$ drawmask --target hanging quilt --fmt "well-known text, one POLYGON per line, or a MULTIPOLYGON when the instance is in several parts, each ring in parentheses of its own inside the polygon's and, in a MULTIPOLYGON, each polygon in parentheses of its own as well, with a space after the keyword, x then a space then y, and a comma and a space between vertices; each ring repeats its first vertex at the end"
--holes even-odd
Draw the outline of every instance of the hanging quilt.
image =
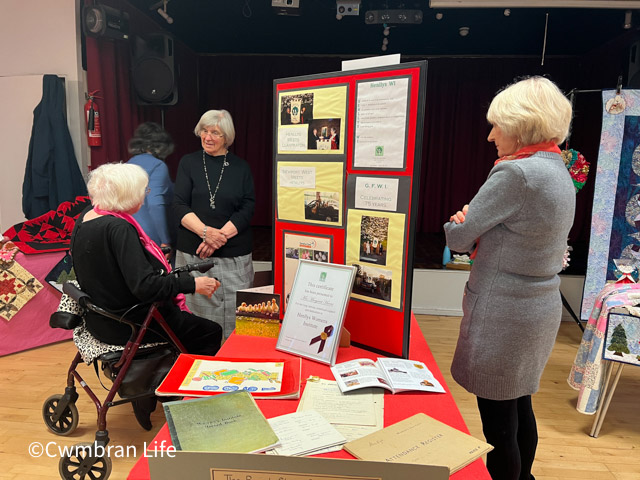
POLYGON ((615 281, 620 277, 617 271, 622 264, 640 271, 640 90, 603 91, 603 120, 595 183, 588 263, 585 281, 581 313, 581 320, 588 320, 596 298, 607 282, 615 281))
POLYGON ((60 251, 69 249, 71 236, 76 219, 85 208, 91 204, 89 196, 79 196, 72 202, 68 201, 60 204, 56 210, 52 210, 36 218, 15 225, 4 233, 23 253, 30 254, 60 251))
POLYGON ((0 318, 6 321, 10 321, 26 303, 30 301, 44 287, 38 280, 15 261, 9 263, 0 262, 0 318))

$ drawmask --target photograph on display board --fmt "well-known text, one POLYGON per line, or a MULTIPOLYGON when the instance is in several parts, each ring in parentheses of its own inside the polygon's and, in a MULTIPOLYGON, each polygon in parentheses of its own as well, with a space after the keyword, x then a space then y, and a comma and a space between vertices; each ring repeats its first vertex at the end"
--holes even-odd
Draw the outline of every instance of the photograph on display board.
POLYGON ((276 175, 277 189, 276 195, 277 203, 277 219, 282 220, 303 223, 315 223, 333 227, 341 227, 343 223, 343 200, 344 164, 340 162, 278 162, 276 175))
POLYGON ((391 300, 392 284, 392 272, 365 264, 352 264, 357 268, 356 277, 353 289, 353 293, 389 302, 391 300))
POLYGON ((308 149, 311 150, 339 150, 340 146, 340 131, 341 119, 316 119, 311 122, 309 126, 308 149))
POLYGON ((340 194, 337 192, 328 192, 304 191, 304 208, 306 220, 315 220, 335 223, 339 221, 340 203, 340 194))
POLYGON ((408 115, 409 77, 357 82, 356 99, 353 167, 367 169, 371 168, 400 169, 405 168, 405 155, 408 115))
POLYGON ((343 140, 345 132, 345 124, 344 120, 347 116, 347 93, 349 88, 345 85, 295 91, 281 92, 278 97, 278 105, 279 111, 277 141, 278 139, 278 154, 286 153, 325 154, 344 154, 343 140))
POLYGON ((356 266, 358 270, 351 298, 396 309, 401 309, 403 267, 405 259, 405 244, 406 214, 383 212, 375 212, 367 210, 348 209, 347 218, 345 264, 356 266), (392 280, 396 281, 391 289, 392 280))
POLYGON ((313 114, 314 92, 307 92, 309 93, 290 95, 282 95, 280 105, 281 117, 280 124, 283 125, 309 124, 313 118, 313 114))
POLYGON ((388 236, 389 218, 372 216, 363 216, 361 223, 360 246, 360 261, 375 263, 379 265, 386 265, 386 255, 388 240, 388 236))
POLYGON ((283 300, 284 307, 286 310, 286 305, 293 283, 300 259, 311 260, 326 263, 331 262, 331 238, 327 237, 320 237, 284 232, 284 277, 283 300))

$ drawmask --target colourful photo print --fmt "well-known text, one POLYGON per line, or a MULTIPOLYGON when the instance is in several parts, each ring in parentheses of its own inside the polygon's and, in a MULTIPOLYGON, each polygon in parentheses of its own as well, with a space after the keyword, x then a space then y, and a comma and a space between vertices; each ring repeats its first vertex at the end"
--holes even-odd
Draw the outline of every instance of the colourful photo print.
POLYGON ((357 269, 355 282, 353 288, 353 293, 380 300, 387 301, 391 301, 392 283, 392 272, 390 271, 363 264, 353 264, 357 269))
POLYGON ((340 194, 337 192, 304 191, 304 216, 306 220, 311 220, 335 223, 339 223, 340 213, 340 194))
POLYGON ((331 239, 327 237, 319 237, 296 234, 297 233, 284 233, 284 244, 285 256, 284 263, 283 306, 285 310, 299 263, 300 259, 314 260, 329 263, 331 260, 329 253, 331 250, 331 239))
POLYGON ((389 217, 362 216, 360 234, 360 261, 374 263, 380 265, 386 265, 388 239, 389 221, 389 217))
POLYGON ((316 119, 311 121, 308 130, 308 150, 340 150, 340 131, 341 119, 316 119))
POLYGON ((313 119, 314 92, 311 92, 292 95, 282 95, 280 108, 281 110, 280 125, 287 125, 310 124, 313 119))

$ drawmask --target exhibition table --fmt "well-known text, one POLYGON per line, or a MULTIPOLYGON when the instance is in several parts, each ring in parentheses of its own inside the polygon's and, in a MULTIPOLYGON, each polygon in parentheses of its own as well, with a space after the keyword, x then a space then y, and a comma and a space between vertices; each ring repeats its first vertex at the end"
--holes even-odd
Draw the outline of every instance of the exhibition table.
MULTIPOLYGON (((386 427, 420 412, 422 412, 468 434, 468 430, 414 316, 412 314, 409 358, 424 362, 445 389, 447 393, 421 393, 407 392, 395 394, 385 391, 384 421, 386 427)), ((233 333, 219 351, 219 355, 227 357, 285 358, 289 354, 275 350, 276 339, 272 338, 241 336, 233 333)), ((299 402, 296 398, 285 400, 257 400, 258 405, 267 418, 295 412, 299 402)), ((491 479, 481 458, 474 462, 451 476, 453 480, 472 479, 491 479)), ((331 380, 335 379, 328 366, 302 358, 302 390, 307 378, 312 375, 331 380)), ((378 358, 375 353, 353 346, 339 349, 336 362, 339 363, 359 358, 378 358)), ((127 478, 133 480, 150 479, 148 457, 140 457, 127 478)), ((160 449, 161 442, 172 444, 166 423, 149 445, 149 449, 160 449)), ((354 458, 343 450, 342 451, 319 455, 319 457, 342 458, 354 458)))
POLYGON ((50 272, 64 256, 66 252, 56 252, 33 254, 28 255, 18 252, 14 260, 40 282, 44 287, 31 299, 8 321, 0 319, 0 356, 6 355, 72 338, 72 330, 54 329, 49 326, 49 317, 58 307, 61 295, 59 291, 50 285, 45 279, 50 272))

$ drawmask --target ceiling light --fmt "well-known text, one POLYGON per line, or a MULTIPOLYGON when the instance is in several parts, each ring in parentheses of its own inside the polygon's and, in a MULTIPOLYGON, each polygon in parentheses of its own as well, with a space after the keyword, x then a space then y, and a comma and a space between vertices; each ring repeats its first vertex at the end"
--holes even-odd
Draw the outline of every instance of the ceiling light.
POLYGON ((623 28, 626 29, 630 29, 632 26, 632 14, 631 10, 627 10, 625 13, 624 20, 623 28))
POLYGON ((459 28, 459 35, 463 37, 467 37, 470 32, 470 28, 466 26, 464 26, 459 28))

